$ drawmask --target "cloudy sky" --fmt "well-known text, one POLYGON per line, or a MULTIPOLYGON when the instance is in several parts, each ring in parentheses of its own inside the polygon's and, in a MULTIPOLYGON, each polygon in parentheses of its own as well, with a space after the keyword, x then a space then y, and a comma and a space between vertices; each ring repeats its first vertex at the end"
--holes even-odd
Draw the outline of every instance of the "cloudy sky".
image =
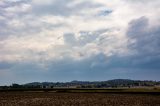
POLYGON ((23 83, 39 81, 41 82, 46 81, 54 81, 52 82, 60 81, 83 80, 96 81, 121 78, 148 80, 160 80, 160 5, 160 0, 81 0, 0 0, 0 85, 15 83, 23 83))

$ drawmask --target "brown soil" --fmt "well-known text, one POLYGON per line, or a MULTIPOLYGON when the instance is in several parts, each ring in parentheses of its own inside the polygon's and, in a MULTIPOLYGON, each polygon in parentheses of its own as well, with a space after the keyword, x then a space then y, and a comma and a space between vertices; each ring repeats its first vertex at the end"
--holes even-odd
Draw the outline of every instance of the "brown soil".
POLYGON ((136 94, 116 94, 98 93, 58 93, 40 92, 0 92, 0 106, 160 106, 160 95, 154 95, 136 94))

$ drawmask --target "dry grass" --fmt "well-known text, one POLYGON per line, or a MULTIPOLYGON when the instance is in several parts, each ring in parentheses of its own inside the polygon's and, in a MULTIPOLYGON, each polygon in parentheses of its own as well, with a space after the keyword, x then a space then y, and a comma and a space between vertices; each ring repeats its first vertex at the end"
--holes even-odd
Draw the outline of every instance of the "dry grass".
POLYGON ((160 95, 151 95, 133 94, 116 94, 98 93, 58 93, 40 92, 11 92, 3 93, 1 91, 0 96, 0 106, 160 106, 160 95))

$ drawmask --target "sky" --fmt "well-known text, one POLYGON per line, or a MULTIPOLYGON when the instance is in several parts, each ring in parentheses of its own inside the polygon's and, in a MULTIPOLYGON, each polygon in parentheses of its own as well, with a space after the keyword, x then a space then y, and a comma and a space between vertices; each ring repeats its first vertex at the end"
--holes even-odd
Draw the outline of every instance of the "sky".
POLYGON ((46 82, 44 81, 55 82, 59 81, 63 82, 75 80, 86 81, 102 81, 112 79, 126 79, 149 80, 160 80, 160 4, 160 0, 85 0, 0 0, 0 85, 16 83, 22 84, 30 82, 46 82))

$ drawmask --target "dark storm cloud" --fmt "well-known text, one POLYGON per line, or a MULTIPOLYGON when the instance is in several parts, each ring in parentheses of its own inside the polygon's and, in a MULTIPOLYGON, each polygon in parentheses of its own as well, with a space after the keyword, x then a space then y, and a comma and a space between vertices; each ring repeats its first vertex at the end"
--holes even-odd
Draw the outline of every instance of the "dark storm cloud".
POLYGON ((143 54, 147 55, 151 55, 149 56, 153 55, 156 56, 157 54, 157 57, 160 53, 160 26, 150 27, 148 20, 149 21, 146 17, 142 17, 136 20, 134 20, 129 23, 129 27, 127 33, 128 37, 132 39, 129 40, 135 40, 135 43, 130 44, 129 47, 131 49, 135 50, 140 54, 145 55, 143 54))
POLYGON ((160 26, 151 27, 149 24, 149 20, 145 17, 140 17, 142 18, 136 19, 134 20, 129 23, 129 27, 127 33, 127 35, 130 39, 130 41, 134 40, 134 42, 129 44, 129 46, 128 46, 131 51, 136 52, 133 57, 130 57, 131 61, 134 63, 135 67, 143 68, 158 69, 160 68, 160 26))
MULTIPOLYGON (((65 57, 62 59, 57 61, 53 61, 55 60, 49 62, 48 65, 49 68, 48 69, 49 72, 48 77, 51 78, 54 76, 55 79, 62 79, 60 80, 65 81, 65 79, 71 80, 75 79, 80 80, 92 80, 97 79, 101 76, 100 80, 101 79, 105 79, 105 77, 103 77, 107 74, 105 74, 107 71, 106 66, 105 68, 106 56, 102 53, 99 54, 90 56, 90 57, 77 61, 70 57, 65 57)), ((109 73, 111 73, 110 71, 109 73)))
POLYGON ((73 59, 69 57, 65 57, 62 59, 57 61, 53 61, 55 60, 49 62, 47 68, 48 66, 48 74, 45 75, 48 76, 49 79, 53 79, 52 78, 56 80, 60 79, 63 81, 66 79, 71 80, 75 79, 80 80, 105 80, 115 78, 129 78, 136 79, 134 78, 140 79, 158 79, 159 81, 158 75, 160 72, 159 73, 160 64, 155 62, 159 62, 157 61, 152 61, 146 62, 144 58, 142 57, 130 56, 122 57, 115 55, 108 57, 104 54, 102 53, 100 53, 96 55, 92 55, 89 57, 78 61, 73 59), (137 60, 139 59, 137 58, 141 58, 142 59, 137 60), (138 64, 137 61, 139 62, 138 64))

